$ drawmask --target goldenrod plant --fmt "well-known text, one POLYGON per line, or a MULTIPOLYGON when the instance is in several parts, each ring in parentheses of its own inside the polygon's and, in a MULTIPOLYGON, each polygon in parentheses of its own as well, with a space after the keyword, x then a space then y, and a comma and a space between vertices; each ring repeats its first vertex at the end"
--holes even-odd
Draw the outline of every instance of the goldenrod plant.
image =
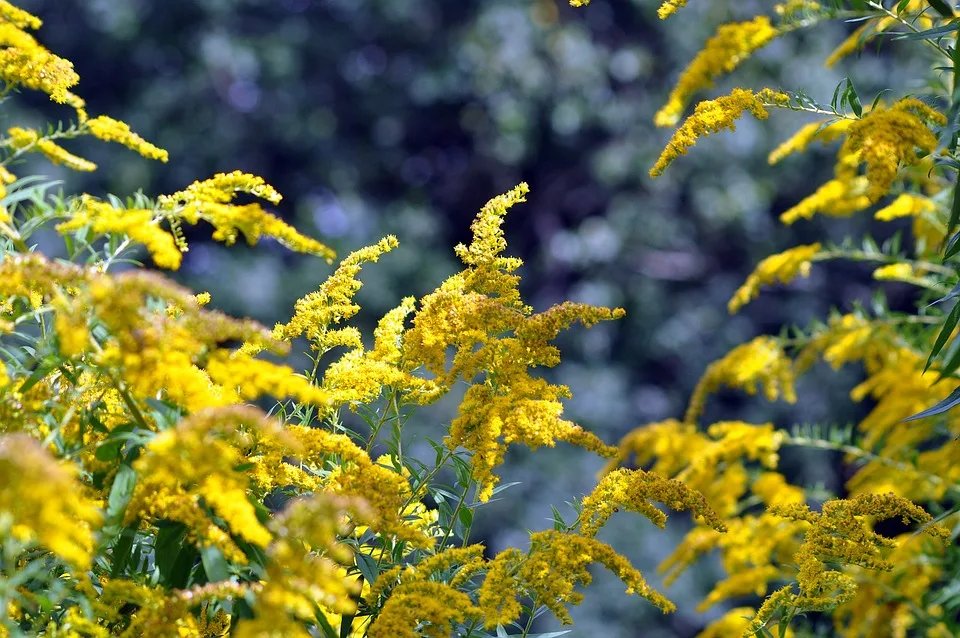
MULTIPOLYGON (((173 194, 129 198, 53 195, 41 177, 17 174, 19 157, 34 152, 77 171, 97 168, 60 144, 85 135, 121 144, 151 159, 167 161, 167 153, 109 116, 88 117, 72 64, 45 49, 33 35, 40 18, 0 0, 0 73, 5 98, 22 89, 40 91, 71 111, 71 124, 40 130, 11 126, 0 140, 0 355, 0 636, 288 636, 359 637, 532 635, 533 623, 546 612, 567 625, 597 563, 622 580, 627 590, 669 614, 675 605, 598 534, 613 514, 627 509, 663 529, 667 510, 690 512, 696 525, 663 566, 670 580, 707 552, 718 551, 729 574, 702 602, 704 610, 731 597, 758 596, 756 607, 735 607, 701 635, 798 635, 809 612, 826 612, 840 635, 953 635, 957 634, 957 425, 941 400, 960 359, 951 338, 960 310, 947 313, 954 241, 941 248, 956 227, 952 90, 862 107, 849 81, 828 108, 795 91, 746 88, 696 106, 651 172, 659 175, 702 136, 729 128, 747 111, 763 119, 773 107, 812 112, 825 117, 773 153, 777 161, 815 141, 843 140, 835 179, 783 218, 787 223, 817 214, 845 215, 876 206, 878 219, 915 218, 912 253, 896 247, 808 244, 765 260, 729 304, 735 312, 772 282, 787 283, 827 258, 877 261, 876 278, 918 285, 918 314, 850 311, 792 337, 757 337, 708 368, 683 419, 642 426, 613 447, 562 414, 570 389, 548 382, 536 371, 561 362, 554 341, 562 330, 620 318, 624 310, 567 302, 536 312, 519 294, 521 259, 505 256, 504 216, 529 195, 526 183, 490 200, 474 219, 471 243, 454 248, 464 267, 422 298, 406 297, 367 336, 351 325, 364 264, 391 259, 395 236, 352 252, 273 329, 208 309, 210 294, 187 291, 160 273, 179 268, 187 248, 183 225, 211 225, 217 242, 272 240, 332 263, 334 252, 267 210, 282 198, 263 178, 237 171, 200 180, 173 194), (492 554, 470 538, 474 518, 494 496, 510 497, 497 472, 510 446, 548 447, 568 443, 610 460, 595 489, 520 546, 492 554), (876 400, 874 411, 846 438, 737 420, 701 425, 706 402, 722 386, 794 402, 796 378, 821 358, 834 367, 860 360, 869 375, 852 398, 876 400), (840 450, 857 469, 841 498, 819 499, 778 471, 779 452, 788 445, 840 450), (408 451, 436 400, 461 394, 459 410, 426 460, 408 451), (306 347, 313 366, 301 373, 283 362, 295 347, 306 347), (62 252, 43 255, 37 237, 51 230, 63 239, 62 252), (901 519, 901 534, 891 538, 875 526, 886 519, 901 519)), ((761 46, 789 31, 830 19, 865 18, 860 32, 833 57, 855 51, 862 41, 905 30, 936 55, 953 56, 954 29, 945 4, 855 2, 851 8, 790 1, 771 16, 722 28, 684 76, 656 121, 678 123, 693 96, 761 46)), ((660 13, 667 18, 685 3, 667 2, 660 13)))

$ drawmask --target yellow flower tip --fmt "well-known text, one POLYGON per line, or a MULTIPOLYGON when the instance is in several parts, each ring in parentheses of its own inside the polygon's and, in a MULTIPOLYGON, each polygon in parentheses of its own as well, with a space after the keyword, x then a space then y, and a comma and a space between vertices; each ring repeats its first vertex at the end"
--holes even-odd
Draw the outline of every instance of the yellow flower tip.
MULTIPOLYGON (((678 120, 694 95, 701 90, 712 87, 716 78, 721 75, 732 71, 755 51, 763 47, 780 34, 767 16, 760 16, 750 21, 720 25, 715 35, 708 40, 703 49, 682 73, 675 87, 671 92, 664 107, 658 113, 655 120, 659 126, 673 126, 668 122, 678 120)), ((668 0, 660 7, 660 18, 669 16, 686 3, 685 0, 668 0)))
POLYGON ((735 130, 735 123, 746 111, 750 111, 755 117, 762 120, 768 118, 767 104, 778 103, 789 96, 766 89, 757 93, 738 88, 729 95, 701 102, 696 106, 694 111, 675 132, 649 173, 651 177, 659 177, 673 161, 687 153, 689 148, 695 145, 699 138, 717 133, 724 130, 735 130))
POLYGON ((574 7, 581 7, 586 6, 590 4, 591 0, 570 0, 570 5, 574 7))
POLYGON ((662 21, 673 15, 681 8, 685 6, 688 0, 665 0, 658 9, 658 16, 662 21))
POLYGON ((880 267, 874 270, 873 275, 874 279, 882 281, 901 281, 915 279, 918 275, 911 264, 905 263, 896 263, 880 267))
POLYGON ((798 276, 807 277, 810 272, 812 261, 821 248, 821 244, 817 243, 809 245, 797 246, 781 253, 770 256, 761 261, 745 282, 734 294, 728 303, 729 314, 734 314, 759 295, 761 286, 773 283, 788 284, 798 276))
POLYGON ((28 28, 35 30, 39 29, 42 25, 41 19, 12 4, 7 0, 0 0, 0 18, 22 29, 28 28))
POLYGON ((103 141, 118 143, 132 150, 149 159, 155 159, 165 162, 169 161, 167 151, 148 142, 130 129, 129 125, 124 122, 102 115, 95 118, 86 120, 84 124, 93 136, 103 141))

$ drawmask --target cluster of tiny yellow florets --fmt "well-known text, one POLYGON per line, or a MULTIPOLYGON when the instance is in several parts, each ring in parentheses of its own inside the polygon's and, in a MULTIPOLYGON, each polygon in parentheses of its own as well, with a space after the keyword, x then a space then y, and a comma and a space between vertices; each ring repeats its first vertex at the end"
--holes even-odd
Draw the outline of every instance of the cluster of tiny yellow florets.
POLYGON ((812 261, 821 248, 821 244, 817 243, 809 245, 798 246, 778 254, 770 256, 761 261, 747 280, 734 294, 728 304, 729 312, 734 313, 759 295, 760 287, 767 284, 778 282, 784 284, 788 283, 798 276, 805 277, 809 275, 812 261))

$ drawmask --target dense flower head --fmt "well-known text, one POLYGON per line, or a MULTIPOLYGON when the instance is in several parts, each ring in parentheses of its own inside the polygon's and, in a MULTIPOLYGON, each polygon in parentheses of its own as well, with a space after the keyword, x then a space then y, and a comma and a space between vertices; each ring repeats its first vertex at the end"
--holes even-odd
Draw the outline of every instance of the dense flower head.
POLYGON ((735 130, 737 121, 746 111, 750 111, 755 117, 761 120, 767 119, 769 115, 767 108, 770 104, 785 104, 789 99, 788 95, 767 89, 755 93, 745 89, 737 88, 729 95, 701 102, 695 107, 694 111, 675 132, 650 171, 652 177, 660 176, 672 162, 681 156, 687 154, 689 148, 694 146, 699 138, 726 130, 735 130))
POLYGON ((54 102, 65 103, 69 100, 69 90, 79 82, 79 77, 75 71, 71 62, 55 55, 38 43, 33 36, 22 30, 21 26, 32 28, 39 27, 39 21, 33 16, 5 3, 5 8, 0 17, 0 79, 10 85, 17 85, 47 93, 54 102))
POLYGON ((417 638, 421 636, 429 638, 442 638, 453 635, 456 625, 480 614, 480 610, 473 604, 469 596, 444 583, 427 581, 404 582, 396 587, 382 608, 378 617, 371 625, 367 634, 371 638, 417 638))
POLYGON ((215 227, 213 238, 228 245, 234 244, 239 234, 243 234, 249 244, 254 246, 262 236, 272 237, 291 250, 319 255, 331 262, 334 254, 330 248, 318 241, 302 234, 278 217, 266 211, 256 202, 244 205, 232 203, 239 193, 249 194, 275 204, 281 200, 280 194, 260 177, 238 171, 228 173, 220 173, 211 178, 194 182, 183 190, 157 198, 159 208, 166 215, 193 225, 203 220, 215 227))
POLYGON ((92 171, 97 169, 95 164, 71 153, 47 137, 41 136, 36 130, 17 127, 10 127, 7 132, 9 136, 9 145, 12 150, 20 152, 37 151, 41 153, 55 165, 62 164, 73 170, 84 171, 92 171))
MULTIPOLYGON (((694 59, 682 73, 667 102, 655 116, 654 121, 657 126, 665 127, 674 126, 679 120, 690 100, 697 92, 712 87, 716 77, 730 72, 757 50, 762 48, 780 34, 767 16, 759 16, 749 21, 721 25, 714 36, 710 38, 694 59)), ((665 13, 665 9, 676 8, 679 3, 667 2, 661 9, 660 18, 668 16, 672 11, 665 13)))
POLYGON ((691 424, 696 422, 703 411, 706 398, 723 386, 740 389, 754 395, 761 389, 768 400, 773 401, 780 397, 791 403, 797 401, 794 387, 795 375, 792 364, 775 338, 762 336, 738 346, 722 358, 710 364, 698 383, 691 398, 684 421, 691 424))
POLYGON ((164 162, 168 160, 168 152, 147 141, 131 130, 128 124, 103 115, 90 119, 86 120, 85 125, 93 136, 103 141, 118 143, 132 150, 149 159, 155 159, 164 162))
POLYGON ((90 567, 94 557, 94 530, 101 520, 101 513, 81 488, 75 467, 57 461, 41 447, 40 443, 25 434, 1 434, 0 439, 0 533, 4 538, 9 534, 26 545, 36 544, 68 563, 82 570, 90 567))
POLYGON ((866 167, 865 176, 869 184, 865 194, 871 202, 875 202, 888 193, 896 177, 901 164, 916 164, 922 156, 933 152, 937 145, 937 137, 929 127, 943 127, 946 123, 946 116, 916 98, 905 98, 886 109, 877 107, 849 126, 841 155, 856 155, 866 167))
POLYGON ((767 284, 778 282, 782 284, 787 284, 798 276, 808 277, 813 259, 821 249, 821 244, 815 243, 810 245, 797 246, 781 253, 769 256, 759 263, 747 280, 734 294, 728 304, 729 312, 734 313, 759 295, 760 287, 767 284))
POLYGON ((874 218, 881 221, 891 221, 906 217, 913 217, 912 231, 918 254, 926 249, 934 247, 943 239, 945 232, 941 222, 937 219, 938 205, 931 199, 915 193, 902 193, 891 203, 878 209, 874 214, 874 218))
POLYGON ((806 150, 813 141, 818 141, 826 144, 841 138, 856 120, 849 118, 844 119, 820 121, 810 123, 801 128, 792 136, 783 142, 768 155, 768 162, 772 165, 777 163, 789 155, 806 150))
POLYGON ((591 493, 582 500, 580 534, 593 538, 614 512, 622 508, 642 514, 661 529, 665 526, 666 515, 654 506, 651 501, 662 503, 671 510, 678 511, 690 510, 714 529, 724 532, 725 526, 717 514, 708 505, 703 495, 681 482, 639 470, 630 470, 621 468, 605 475, 591 493))

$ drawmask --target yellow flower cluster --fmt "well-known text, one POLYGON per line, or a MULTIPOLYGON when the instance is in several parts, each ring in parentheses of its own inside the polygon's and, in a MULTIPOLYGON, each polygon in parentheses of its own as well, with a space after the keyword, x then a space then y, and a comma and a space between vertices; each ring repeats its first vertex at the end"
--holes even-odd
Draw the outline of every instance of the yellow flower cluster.
POLYGON ((702 518, 705 524, 719 531, 725 531, 725 526, 717 514, 709 507, 703 495, 682 482, 639 470, 630 470, 621 468, 606 474, 590 494, 583 499, 580 520, 580 535, 593 538, 609 519, 612 513, 623 508, 640 513, 660 528, 665 528, 666 515, 652 504, 650 500, 662 503, 675 512, 689 510, 695 515, 702 518))
POLYGON ((195 182, 183 190, 157 198, 160 211, 167 216, 182 220, 194 226, 202 219, 215 227, 214 239, 232 246, 241 232, 251 246, 256 244, 262 236, 272 237, 291 250, 318 255, 330 261, 334 255, 332 250, 320 242, 305 236, 279 218, 263 209, 259 203, 241 205, 232 203, 239 193, 246 193, 275 204, 282 198, 279 193, 259 177, 237 171, 230 173, 220 173, 209 179, 195 182))
POLYGON ((817 243, 809 245, 798 246, 778 254, 772 255, 762 260, 747 280, 734 294, 728 304, 728 309, 731 314, 735 313, 741 308, 759 295, 760 287, 767 284, 778 282, 782 284, 788 284, 798 276, 807 277, 810 271, 812 261, 821 249, 821 244, 817 243))
POLYGON ((479 591, 479 605, 483 613, 485 627, 490 628, 516 621, 521 616, 521 607, 517 599, 518 595, 526 595, 544 605, 565 625, 572 622, 565 605, 579 605, 584 596, 575 589, 578 584, 588 585, 593 580, 587 568, 594 563, 601 563, 621 579, 627 586, 627 593, 644 597, 666 613, 676 609, 672 603, 648 585, 640 572, 608 545, 594 538, 551 530, 531 534, 531 548, 525 556, 514 547, 501 552, 490 562, 487 575, 479 591))
MULTIPOLYGON (((864 46, 872 40, 896 27, 902 26, 901 19, 892 14, 869 21, 851 33, 825 60, 825 66, 832 69, 839 61, 855 52, 862 50, 864 46)), ((932 28, 936 23, 928 9, 926 0, 907 0, 906 4, 901 2, 896 8, 897 14, 910 15, 912 27, 918 31, 922 31, 932 28)))
POLYGON ((473 240, 469 246, 459 245, 455 250, 467 268, 447 279, 436 291, 424 297, 413 319, 413 327, 403 333, 403 370, 412 371, 420 367, 435 375, 435 384, 445 392, 459 378, 470 383, 445 442, 451 450, 461 445, 472 452, 473 479, 480 484, 479 500, 489 499, 497 479, 492 470, 501 463, 508 444, 522 443, 532 448, 554 445, 556 441, 566 441, 611 457, 616 451, 576 424, 561 418, 563 407, 559 399, 569 397, 569 389, 530 376, 529 367, 557 365, 560 352, 549 342, 576 321, 589 327, 597 322, 621 317, 625 312, 575 303, 560 304, 535 315, 521 300, 518 288, 519 276, 512 274, 522 263, 519 259, 500 256, 506 246, 501 225, 509 208, 523 199, 529 188, 523 183, 510 192, 488 201, 472 224, 473 240), (453 361, 447 370, 447 350, 454 349, 453 361), (476 376, 483 375, 484 381, 474 382, 476 376))
POLYGON ((785 94, 766 89, 756 93, 738 87, 729 95, 701 102, 695 107, 694 111, 675 132, 650 171, 652 177, 660 176, 672 162, 681 156, 687 154, 689 148, 695 145, 699 138, 728 129, 735 130, 735 122, 748 110, 756 117, 762 120, 768 117, 767 107, 771 105, 786 104, 790 98, 785 94))
POLYGON ((852 123, 857 120, 849 119, 829 120, 809 123, 800 129, 792 136, 783 142, 768 155, 768 163, 772 166, 791 154, 805 151, 813 141, 817 141, 827 144, 843 137, 852 123))
POLYGON ((873 218, 882 221, 890 221, 905 217, 912 217, 914 221, 912 227, 913 237, 917 253, 921 254, 927 249, 935 247, 941 242, 945 234, 945 227, 938 218, 938 206, 933 200, 916 194, 902 193, 893 202, 877 210, 873 218))
POLYGON ((774 401, 781 397, 788 402, 796 402, 796 396, 794 386, 795 376, 792 363, 783 351, 776 339, 768 336, 761 336, 736 347, 721 359, 710 364, 694 390, 684 419, 686 423, 693 424, 698 420, 703 411, 707 397, 723 386, 745 390, 749 394, 755 394, 761 387, 766 398, 770 401, 774 401))
POLYGON ((789 608, 793 614, 823 610, 851 601, 857 589, 856 581, 850 574, 832 569, 828 565, 855 565, 872 570, 890 570, 895 566, 886 556, 889 549, 896 547, 896 541, 876 533, 864 517, 881 520, 900 517, 904 523, 913 522, 927 525, 924 530, 930 537, 949 538, 949 531, 941 526, 933 524, 929 514, 909 501, 891 494, 858 495, 855 499, 835 499, 823 504, 822 513, 813 512, 804 505, 783 505, 772 507, 772 513, 790 520, 807 523, 803 542, 793 559, 801 567, 797 579, 799 592, 795 594, 790 586, 782 588, 769 597, 758 611, 748 633, 758 631, 767 624, 780 609, 789 608))
POLYGON ((36 544, 80 570, 89 569, 94 558, 94 531, 101 521, 101 514, 95 503, 84 493, 73 465, 60 463, 49 455, 34 438, 23 434, 1 434, 0 439, 0 535, 4 538, 10 536, 27 545, 36 544))
POLYGON ((22 29, 26 28, 37 29, 41 23, 38 18, 4 1, 4 6, 0 12, 0 79, 9 85, 18 85, 47 93, 54 102, 67 103, 70 96, 69 89, 79 83, 79 77, 74 70, 72 63, 55 55, 37 42, 35 38, 22 29))
POLYGON ((152 144, 132 131, 127 123, 119 121, 105 115, 100 115, 85 122, 86 127, 94 137, 105 142, 116 142, 142 155, 148 159, 155 159, 165 163, 169 157, 166 151, 152 144))
POLYGON ((468 595, 444 583, 419 580, 400 584, 394 590, 382 608, 378 617, 371 625, 367 634, 368 638, 444 638, 455 634, 456 624, 465 622, 469 618, 476 618, 480 616, 480 610, 473 603, 468 595))
MULTIPOLYGON (((667 102, 655 116, 654 121, 657 126, 667 127, 676 125, 693 96, 699 91, 713 86, 714 79, 719 75, 730 72, 757 50, 763 47, 780 34, 767 16, 759 16, 750 21, 726 24, 719 27, 715 35, 708 40, 702 49, 681 75, 667 102)), ((660 18, 667 17, 683 4, 669 1, 660 8, 660 18)))
POLYGON ((878 107, 851 124, 847 132, 847 138, 841 150, 841 156, 856 156, 859 162, 866 165, 865 175, 869 183, 866 195, 871 202, 875 202, 888 193, 895 179, 901 163, 909 165, 918 163, 922 156, 933 152, 937 145, 937 137, 928 126, 942 127, 947 124, 946 116, 916 98, 906 98, 897 102, 887 109, 878 107))
POLYGON ((63 164, 69 168, 80 171, 92 171, 97 169, 95 164, 71 153, 48 138, 40 136, 35 130, 12 127, 7 130, 10 137, 9 144, 13 150, 22 152, 36 150, 40 152, 56 165, 63 164))

